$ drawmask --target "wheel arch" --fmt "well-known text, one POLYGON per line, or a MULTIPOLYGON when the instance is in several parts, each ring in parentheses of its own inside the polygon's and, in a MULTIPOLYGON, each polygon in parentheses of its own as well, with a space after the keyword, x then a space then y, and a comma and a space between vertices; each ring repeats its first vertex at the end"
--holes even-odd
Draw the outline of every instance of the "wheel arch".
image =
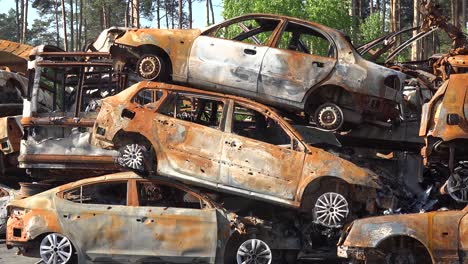
POLYGON ((125 145, 134 143, 143 145, 144 146, 150 151, 151 149, 155 164, 154 165, 154 169, 158 170, 157 169, 158 163, 158 158, 160 154, 157 147, 152 143, 152 141, 145 136, 140 133, 127 131, 120 129, 114 136, 112 140, 114 150, 118 150, 125 145))
MULTIPOLYGON (((411 246, 412 250, 416 250, 416 248, 424 250, 424 253, 428 255, 424 256, 424 257, 428 257, 431 261, 431 263, 435 263, 435 260, 433 255, 431 251, 429 250, 427 245, 418 238, 410 234, 406 233, 394 233, 389 236, 384 237, 376 242, 374 248, 381 249, 382 249, 397 241, 401 241, 403 239, 407 241, 405 242, 416 243, 416 247, 412 247, 411 246)), ((419 250, 417 256, 421 256, 419 250)), ((429 262, 425 262, 423 263, 427 263, 429 262)))
POLYGON ((300 204, 300 208, 306 211, 309 205, 308 202, 311 202, 315 199, 311 199, 305 200, 309 195, 313 198, 317 198, 321 194, 320 190, 323 188, 319 187, 323 184, 330 186, 333 184, 338 187, 345 188, 347 193, 349 192, 352 184, 340 177, 327 175, 328 176, 323 176, 311 179, 305 184, 303 186, 298 193, 298 201, 300 204))
POLYGON ((324 102, 323 101, 323 94, 331 95, 336 98, 336 97, 343 96, 340 94, 344 93, 346 96, 350 96, 350 98, 354 100, 353 95, 353 93, 349 90, 342 86, 337 85, 333 84, 325 84, 314 89, 314 88, 310 89, 306 94, 304 98, 304 109, 309 111, 311 107, 314 109, 324 102))
POLYGON ((145 44, 135 47, 134 46, 134 50, 141 56, 145 54, 152 54, 161 56, 164 60, 165 63, 167 63, 168 67, 167 66, 169 73, 168 71, 169 78, 172 78, 173 69, 172 62, 169 51, 159 46, 151 44, 145 44))

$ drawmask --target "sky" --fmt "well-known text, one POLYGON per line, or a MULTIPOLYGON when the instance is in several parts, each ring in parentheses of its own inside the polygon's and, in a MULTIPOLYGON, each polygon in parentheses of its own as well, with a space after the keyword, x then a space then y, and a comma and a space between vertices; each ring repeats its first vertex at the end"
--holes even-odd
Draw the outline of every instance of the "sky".
MULTIPOLYGON (((193 28, 202 28, 206 26, 206 1, 197 2, 199 1, 194 1, 192 5, 193 11, 193 28)), ((215 17, 215 22, 217 23, 223 20, 221 13, 222 13, 222 0, 213 0, 213 6, 215 17)), ((11 8, 15 8, 15 0, 0 0, 0 13, 7 13, 11 8)), ((30 4, 28 10, 28 22, 29 28, 32 24, 33 20, 38 18, 36 11, 31 6, 31 0, 29 2, 30 4)), ((157 22, 143 19, 140 22, 142 27, 157 27, 157 22)))

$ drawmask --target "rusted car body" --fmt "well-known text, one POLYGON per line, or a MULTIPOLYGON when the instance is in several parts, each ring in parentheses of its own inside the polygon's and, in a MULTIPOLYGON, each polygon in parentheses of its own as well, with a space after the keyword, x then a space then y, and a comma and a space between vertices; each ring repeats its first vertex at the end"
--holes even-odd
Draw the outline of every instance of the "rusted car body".
POLYGON ((7 186, 0 184, 0 235, 6 233, 6 227, 8 216, 7 206, 9 202, 13 200, 15 197, 15 190, 7 186))
MULTIPOLYGON (((307 145, 301 135, 273 109, 244 98, 199 90, 180 86, 154 82, 141 82, 116 95, 103 99, 93 133, 91 143, 106 149, 122 149, 122 165, 134 169, 143 170, 220 191, 294 208, 302 208, 310 212, 315 208, 314 203, 326 193, 339 194, 341 198, 347 197, 344 202, 355 209, 364 207, 372 211, 375 207, 376 190, 381 187, 376 174, 321 149, 307 145), (143 149, 148 150, 148 156, 143 153, 143 149)), ((329 225, 337 226, 338 222, 329 225)))
POLYGON ((365 60, 355 50, 352 45, 341 32, 312 22, 289 17, 265 14, 250 14, 231 19, 212 26, 204 30, 195 30, 131 29, 117 37, 111 53, 116 61, 117 69, 126 67, 134 70, 142 77, 149 80, 168 80, 218 92, 224 92, 251 98, 263 103, 294 111, 304 111, 314 117, 318 126, 325 129, 332 130, 340 128, 344 121, 348 123, 361 123, 364 119, 385 121, 391 118, 398 118, 399 112, 396 108, 402 101, 402 93, 404 74, 365 60))
POLYGON ((468 206, 461 210, 441 211, 417 214, 382 216, 356 220, 347 228, 338 244, 338 256, 348 258, 357 263, 468 263, 468 206))
POLYGON ((231 248, 229 243, 233 237, 243 235, 247 237, 249 228, 257 229, 257 237, 253 243, 261 243, 269 253, 261 256, 271 261, 272 255, 270 246, 275 249, 297 249, 299 246, 296 240, 288 240, 284 236, 282 241, 276 241, 266 235, 269 231, 262 231, 263 221, 255 218, 243 219, 219 207, 208 197, 181 184, 162 179, 156 180, 144 179, 131 171, 78 181, 61 186, 28 198, 12 202, 8 207, 10 215, 7 230, 7 248, 19 247, 22 254, 28 256, 40 255, 44 262, 58 260, 58 263, 71 263, 74 259, 81 263, 102 262, 137 263, 234 263, 239 247, 231 248), (229 249, 234 251, 234 260, 224 261, 230 254, 229 249))
POLYGON ((6 40, 0 40, 0 66, 7 66, 11 72, 17 72, 26 75, 27 71, 27 63, 30 51, 34 48, 30 46, 6 40))

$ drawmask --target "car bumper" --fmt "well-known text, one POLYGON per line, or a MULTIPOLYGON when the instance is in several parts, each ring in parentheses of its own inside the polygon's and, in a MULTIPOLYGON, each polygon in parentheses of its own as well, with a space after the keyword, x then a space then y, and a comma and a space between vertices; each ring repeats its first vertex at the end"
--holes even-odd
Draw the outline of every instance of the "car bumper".
POLYGON ((342 246, 338 246, 337 251, 337 253, 338 257, 342 258, 358 260, 366 260, 366 256, 365 251, 364 249, 356 248, 350 248, 346 246, 340 245, 342 246))

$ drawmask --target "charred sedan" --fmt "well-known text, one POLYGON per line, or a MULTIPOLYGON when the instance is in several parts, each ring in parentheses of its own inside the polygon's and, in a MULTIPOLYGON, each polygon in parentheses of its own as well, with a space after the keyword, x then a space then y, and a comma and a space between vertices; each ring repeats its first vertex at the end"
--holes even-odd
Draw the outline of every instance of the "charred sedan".
POLYGON ((111 50, 117 69, 128 69, 135 72, 147 80, 173 81, 179 83, 186 83, 200 88, 233 94, 251 98, 266 104, 293 111, 304 111, 314 119, 319 127, 329 130, 339 130, 344 123, 359 124, 366 120, 377 121, 385 121, 398 118, 399 112, 396 108, 402 101, 402 93, 404 74, 365 60, 355 50, 345 35, 338 31, 312 22, 289 17, 264 14, 250 14, 231 19, 212 26, 204 30, 131 29, 117 37, 111 50))
POLYGON ((120 149, 119 164, 129 168, 168 177, 215 190, 302 210, 313 216, 317 222, 328 227, 340 227, 349 216, 373 213, 376 208, 375 204, 377 189, 381 188, 378 177, 370 171, 323 150, 309 145, 289 123, 273 109, 247 99, 157 82, 141 82, 116 95, 102 100, 101 110, 97 117, 91 143, 105 148, 120 149))
POLYGON ((25 199, 12 202, 8 207, 10 214, 7 231, 7 248, 18 247, 24 256, 40 256, 44 263, 71 263, 76 260, 80 263, 96 262, 181 263, 251 263, 243 261, 253 258, 258 260, 254 263, 270 264, 274 258, 283 263, 279 256, 274 256, 273 250, 299 249, 298 241, 284 237, 272 239, 262 220, 251 218, 241 218, 218 207, 207 197, 180 184, 163 180, 146 180, 131 172, 127 172, 87 179, 64 185, 25 199), (249 235, 251 230, 255 230, 255 238, 249 235))
POLYGON ((468 263, 468 206, 461 210, 441 211, 419 214, 398 215, 374 217, 354 221, 347 229, 338 244, 338 256, 345 258, 349 258, 355 263, 468 263))

